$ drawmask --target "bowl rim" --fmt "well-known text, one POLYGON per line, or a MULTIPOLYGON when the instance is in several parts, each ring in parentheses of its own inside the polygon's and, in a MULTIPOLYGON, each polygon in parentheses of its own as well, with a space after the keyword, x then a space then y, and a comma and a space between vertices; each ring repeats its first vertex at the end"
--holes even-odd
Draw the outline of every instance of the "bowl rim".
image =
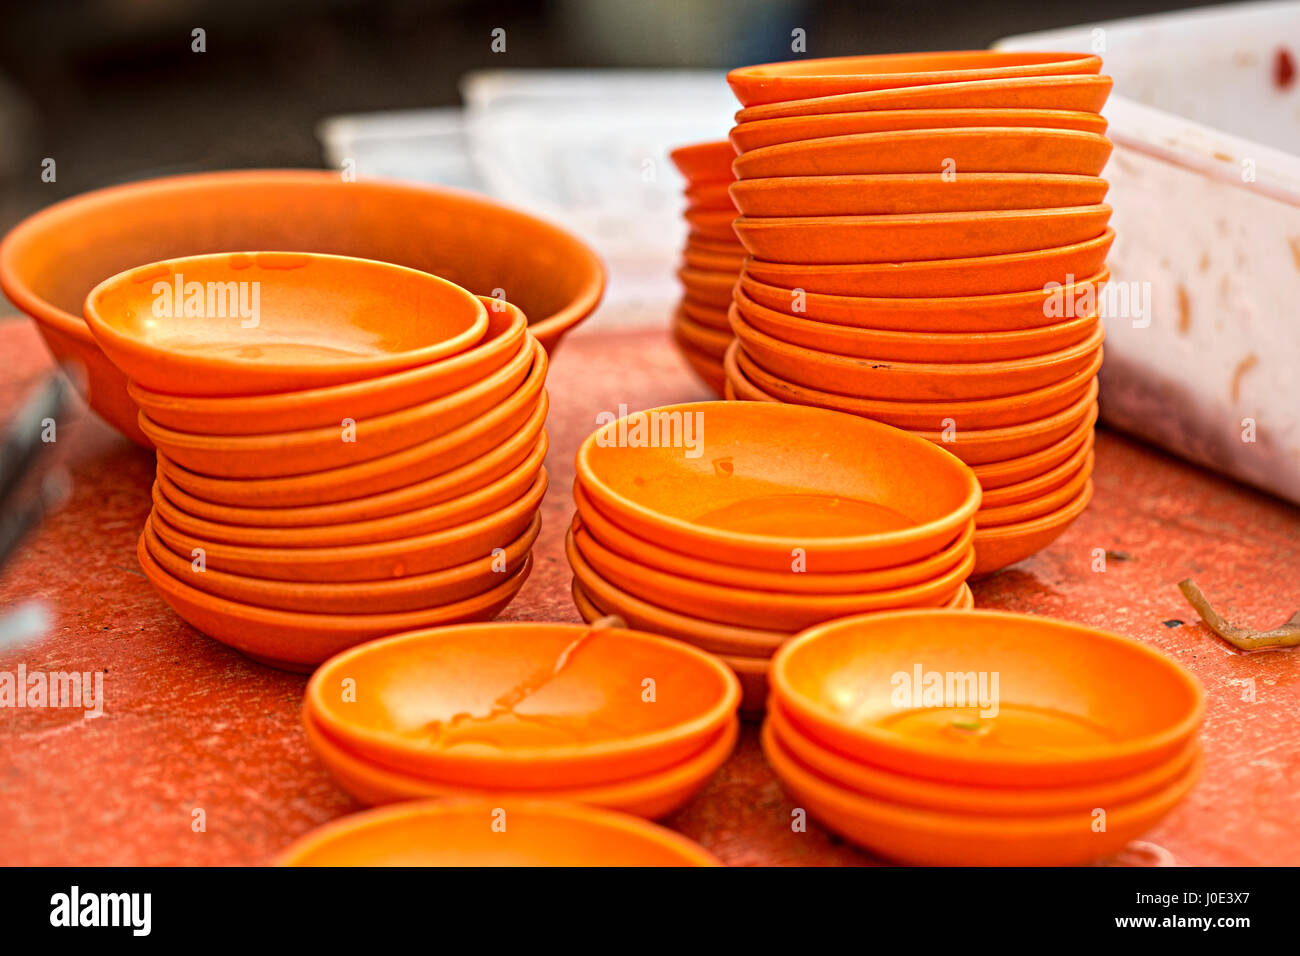
MULTIPOLYGON (((1050 64, 1072 65, 1096 63, 1099 69, 1102 61, 1100 56, 1072 51, 1052 51, 967 49, 963 50, 869 54, 776 61, 733 68, 727 75, 728 83, 734 78, 748 82, 770 79, 801 80, 869 78, 884 76, 902 78, 943 76, 956 83, 964 80, 1017 78, 1028 75, 1077 75, 1061 72, 1047 74, 1008 72, 1050 64), (922 66, 944 62, 963 62, 967 60, 985 64, 981 66, 952 66, 947 68, 905 69, 910 65, 922 66), (865 67, 859 70, 837 69, 837 65, 865 67), (880 69, 897 64, 901 69, 880 69), (817 67, 830 68, 822 72, 817 67), (997 75, 986 75, 995 70, 997 75)), ((888 89, 904 86, 900 83, 888 89)))
POLYGON ((955 612, 945 609, 908 609, 842 618, 806 629, 781 646, 773 656, 769 674, 773 694, 794 717, 813 727, 836 726, 837 732, 898 754, 922 755, 955 767, 998 765, 1009 768, 1032 768, 1047 765, 1080 769, 1097 762, 1108 763, 1168 747, 1180 739, 1194 735, 1203 720, 1206 708, 1205 691, 1196 677, 1170 657, 1134 639, 1078 623, 1025 613, 990 609, 977 609, 955 612), (896 733, 871 725, 854 726, 841 721, 834 712, 819 701, 799 693, 787 675, 791 660, 806 646, 836 632, 874 623, 918 621, 945 628, 961 622, 953 614, 977 614, 984 620, 1005 622, 1009 626, 1029 624, 1047 630, 1071 630, 1089 640, 1097 640, 1124 648, 1131 653, 1159 664, 1193 698, 1190 709, 1170 727, 1116 744, 1091 745, 1053 754, 1047 761, 1040 755, 1009 752, 990 759, 987 755, 972 754, 935 742, 896 733))

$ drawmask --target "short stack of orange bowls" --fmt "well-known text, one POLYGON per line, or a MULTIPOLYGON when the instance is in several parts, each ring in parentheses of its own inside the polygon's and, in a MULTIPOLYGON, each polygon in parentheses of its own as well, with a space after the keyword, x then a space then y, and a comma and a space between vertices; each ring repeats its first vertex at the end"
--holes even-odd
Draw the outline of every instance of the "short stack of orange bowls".
POLYGON ((722 357, 733 338, 728 319, 733 289, 746 253, 730 225, 737 212, 728 191, 735 178, 731 167, 736 153, 729 140, 696 144, 676 149, 669 155, 686 180, 686 218, 690 228, 678 276, 685 292, 673 318, 673 338, 686 361, 719 398, 723 395, 725 379, 722 357))
POLYGON ((983 52, 858 57, 771 64, 734 70, 727 79, 743 105, 730 136, 738 152, 731 194, 741 214, 733 227, 748 252, 729 318, 738 340, 726 355, 727 397, 815 405, 886 422, 943 444, 975 469, 986 494, 976 521, 976 577, 1026 558, 1057 538, 1091 499, 1092 439, 1103 334, 1097 311, 1098 294, 1109 277, 1104 262, 1113 238, 1101 172, 1111 150, 1100 111, 1112 86, 1095 55, 983 52))
POLYGON ((597 806, 650 818, 665 816, 686 802, 728 758, 738 738, 740 686, 731 671, 715 658, 675 640, 618 628, 565 624, 495 623, 433 628, 369 642, 333 657, 312 674, 304 700, 303 719, 309 743, 340 785, 361 802, 372 805, 421 798, 494 798, 514 802, 542 799, 597 806))
POLYGON ((744 713, 761 713, 766 701, 766 672, 772 653, 793 634, 816 623, 862 612, 903 607, 970 607, 974 603, 965 581, 974 563, 973 540, 980 490, 972 470, 943 449, 896 428, 837 412, 789 404, 704 402, 647 410, 610 423, 594 432, 579 449, 574 494, 578 509, 567 541, 575 604, 588 622, 614 615, 633 628, 678 638, 720 656, 742 679, 744 713))
POLYGON ((1131 639, 1075 624, 1008 612, 895 611, 840 620, 802 633, 776 653, 771 672, 772 697, 761 739, 767 759, 793 798, 817 820, 861 847, 890 860, 927 865, 1074 865, 1111 857, 1150 828, 1191 791, 1201 771, 1200 727, 1205 695, 1194 677, 1176 662, 1131 639))
POLYGON ((528 331, 524 313, 500 299, 480 298, 441 278, 386 263, 337 256, 275 252, 193 256, 140 267, 106 280, 87 297, 86 319, 108 358, 127 376, 141 429, 159 450, 152 511, 136 550, 145 573, 168 604, 196 629, 268 665, 304 672, 357 642, 425 626, 492 619, 511 601, 528 577, 546 485, 546 354, 528 331))

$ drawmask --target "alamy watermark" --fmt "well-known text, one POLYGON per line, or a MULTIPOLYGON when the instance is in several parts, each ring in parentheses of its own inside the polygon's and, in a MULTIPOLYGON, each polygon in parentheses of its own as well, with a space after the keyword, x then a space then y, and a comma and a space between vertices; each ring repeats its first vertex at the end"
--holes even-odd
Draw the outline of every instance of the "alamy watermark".
POLYGON ((1065 319, 1087 317, 1094 314, 1100 319, 1131 319, 1134 328, 1147 328, 1151 322, 1152 286, 1150 282, 1125 281, 1109 281, 1100 287, 1097 282, 1076 282, 1074 274, 1067 274, 1064 283, 1052 281, 1045 284, 1043 290, 1046 295, 1043 305, 1043 315, 1048 318, 1065 319))
POLYGON ((0 671, 0 708, 78 708, 83 710, 85 719, 100 717, 104 711, 104 672, 28 671, 25 663, 20 663, 15 671, 0 671))
POLYGON ((949 708, 979 708, 980 717, 991 719, 999 714, 999 671, 984 672, 926 671, 921 663, 916 663, 911 671, 897 671, 891 677, 891 704, 898 709, 949 708))
POLYGON ((620 403, 617 413, 605 411, 596 415, 596 424, 600 430, 596 436, 596 444, 601 447, 683 448, 685 458, 699 458, 703 453, 704 413, 700 411, 693 412, 653 410, 629 414, 627 406, 620 403), (616 427, 610 428, 604 427, 616 423, 616 427))
POLYGON ((260 281, 228 281, 186 282, 182 273, 176 272, 171 281, 161 280, 154 283, 151 290, 155 297, 151 308, 155 318, 215 318, 238 317, 242 328, 256 328, 260 322, 260 281))

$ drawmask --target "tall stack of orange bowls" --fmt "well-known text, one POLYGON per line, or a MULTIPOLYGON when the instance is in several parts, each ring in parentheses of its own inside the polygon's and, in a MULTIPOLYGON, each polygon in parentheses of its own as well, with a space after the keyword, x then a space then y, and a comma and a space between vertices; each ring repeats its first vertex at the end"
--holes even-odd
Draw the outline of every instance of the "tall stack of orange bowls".
POLYGON ((1074 865, 1111 856, 1149 829, 1191 790, 1201 771, 1200 727, 1205 710, 1204 691, 1185 667, 1138 642, 1081 625, 1009 612, 912 610, 847 618, 805 631, 777 652, 771 670, 772 697, 761 741, 769 763, 799 804, 831 829, 879 856, 922 865, 1074 865))
POLYGON ((586 621, 615 615, 630 627, 684 640, 721 657, 742 680, 744 713, 761 713, 767 698, 766 672, 772 653, 793 634, 816 623, 862 612, 905 607, 970 608, 974 602, 965 581, 973 565, 974 517, 981 493, 971 469, 943 449, 898 429, 843 413, 789 404, 706 402, 652 409, 606 424, 579 448, 574 493, 578 510, 566 541, 575 603, 586 621))
POLYGON ((724 353, 733 339, 728 320, 733 288, 746 254, 731 225, 737 211, 727 190, 736 179, 731 167, 736 153, 729 141, 715 141, 680 147, 669 155, 685 179, 686 217, 690 229, 678 274, 684 293, 673 318, 673 338, 686 361, 719 398, 723 395, 725 379, 723 364, 724 353))
POLYGON ((728 398, 815 405, 886 422, 941 444, 973 467, 985 492, 976 523, 976 577, 1031 556, 1056 538, 1086 507, 1091 497, 1092 441, 1103 333, 1096 309, 1113 235, 1101 172, 1111 150, 1099 112, 1112 88, 1098 57, 1075 54, 967 52, 798 61, 736 69, 727 78, 742 104, 730 137, 738 152, 731 194, 741 214, 733 227, 748 252, 729 316, 737 339, 725 357, 728 398))
POLYGON ((546 357, 520 310, 500 299, 476 297, 448 280, 384 262, 307 253, 249 252, 194 256, 141 266, 105 280, 86 299, 86 321, 106 356, 128 378, 130 398, 140 407, 139 428, 159 450, 152 511, 136 550, 144 571, 169 606, 197 629, 272 667, 306 671, 354 643, 419 627, 491 619, 511 601, 529 574, 546 483, 546 357))

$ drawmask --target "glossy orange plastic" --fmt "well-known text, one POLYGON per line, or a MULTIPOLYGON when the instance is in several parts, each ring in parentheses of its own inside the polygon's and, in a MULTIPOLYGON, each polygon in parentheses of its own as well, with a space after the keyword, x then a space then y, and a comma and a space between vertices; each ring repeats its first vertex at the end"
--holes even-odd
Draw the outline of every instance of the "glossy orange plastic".
POLYGON ((668 550, 625 531, 593 505, 579 482, 575 481, 573 490, 577 513, 583 527, 598 544, 629 561, 656 570, 715 584, 750 587, 766 591, 812 594, 851 594, 857 592, 880 591, 910 586, 944 574, 957 566, 969 551, 973 542, 974 527, 971 523, 943 550, 926 559, 901 566, 859 573, 828 573, 761 570, 699 559, 692 555, 668 550))
POLYGON ((850 328, 928 334, 1021 332, 1059 323, 1076 314, 1094 312, 1099 295, 1110 277, 1109 268, 1101 272, 1053 287, 1012 294, 936 298, 918 297, 862 297, 820 294, 767 284, 744 272, 738 280, 742 293, 752 303, 787 315, 850 328))
POLYGON ((981 507, 986 511, 1037 497, 1062 486, 1079 470, 1092 451, 1095 443, 1095 432, 1089 427, 1081 444, 1060 464, 1028 479, 1000 487, 984 488, 981 507))
POLYGON ((483 296, 501 290, 529 316, 531 332, 551 351, 563 334, 593 311, 602 294, 606 275, 599 259, 581 239, 539 219, 467 193, 435 187, 377 181, 343 182, 335 171, 258 170, 199 174, 143 181, 91 192, 52 206, 23 221, 0 244, 0 287, 16 305, 35 319, 55 358, 77 358, 86 368, 90 406, 126 435, 147 444, 137 427, 135 406, 125 393, 125 377, 103 356, 81 317, 86 294, 103 279, 144 263, 187 255, 266 247, 354 256, 398 264, 437 275, 483 296))
POLYGON ((89 293, 85 305, 85 320, 109 359, 128 377, 153 390, 185 395, 255 395, 346 383, 411 368, 462 352, 480 342, 488 327, 487 313, 481 301, 455 284, 420 271, 373 260, 308 253, 249 251, 184 257, 141 265, 104 280, 89 293))
POLYGON ((1112 780, 1097 781, 1071 787, 981 787, 939 782, 894 772, 845 757, 805 735, 790 723, 779 705, 770 704, 767 708, 768 732, 796 763, 832 784, 878 800, 964 815, 1030 817, 1112 806, 1133 801, 1164 788, 1180 776, 1200 754, 1200 741, 1192 740, 1177 755, 1145 772, 1112 780))
POLYGON ((863 571, 907 563, 942 551, 964 526, 979 505, 979 489, 972 472, 944 450, 895 428, 848 415, 800 406, 717 402, 672 406, 640 412, 602 426, 584 441, 577 455, 577 473, 593 502, 627 530, 662 546, 714 560, 772 570, 788 570, 795 555, 802 555, 808 571, 863 571))
POLYGON ((350 582, 387 579, 437 571, 481 558, 497 547, 505 547, 526 530, 540 506, 546 488, 547 474, 543 467, 526 494, 502 509, 470 522, 421 535, 371 543, 326 547, 260 547, 218 543, 182 532, 170 526, 156 511, 152 519, 155 531, 169 549, 185 559, 194 558, 196 549, 202 549, 207 568, 241 575, 284 581, 320 582, 335 581, 350 582))
POLYGON ((1101 57, 1070 53, 975 50, 934 53, 916 53, 805 59, 741 67, 728 72, 727 80, 738 100, 745 106, 860 92, 984 80, 1100 73, 1101 57))
POLYGON ((1094 808, 1046 816, 986 816, 930 810, 870 798, 833 784, 803 768, 765 726, 762 737, 763 751, 770 765, 795 799, 828 828, 874 854, 904 863, 937 866, 1059 866, 1083 864, 1115 854, 1154 825, 1188 794, 1199 778, 1203 762, 1199 756, 1167 786, 1134 801, 1106 806, 1106 828, 1097 829, 1094 808))
POLYGON ((737 624, 746 627, 796 631, 827 620, 881 609, 942 606, 952 600, 974 565, 974 551, 967 551, 958 564, 939 576, 911 585, 890 590, 835 594, 802 594, 785 591, 770 591, 701 581, 637 564, 601 546, 575 521, 565 548, 576 548, 596 574, 620 589, 660 607, 723 624, 737 624))
POLYGON ((874 110, 813 114, 740 123, 730 131, 729 138, 738 154, 762 147, 841 135, 913 129, 950 129, 966 127, 986 127, 1003 128, 1018 127, 1072 129, 1104 135, 1108 125, 1104 118, 1093 112, 1052 109, 956 109, 874 110))
POLYGON ((281 866, 537 867, 713 867, 723 865, 706 850, 680 834, 633 817, 592 808, 547 801, 512 800, 505 809, 490 801, 445 801, 411 802, 347 816, 318 828, 294 843, 279 859, 281 866))
POLYGON ((415 802, 349 815, 310 832, 282 853, 279 863, 288 866, 522 867, 527 866, 586 867, 710 867, 723 865, 704 849, 676 832, 622 814, 548 801, 514 800, 504 809, 495 802, 445 801, 415 802))
POLYGON ((258 547, 325 547, 373 543, 430 533, 485 517, 509 505, 524 495, 535 482, 548 450, 548 441, 538 442, 526 459, 500 479, 456 497, 422 508, 364 521, 306 527, 269 527, 212 521, 189 513, 169 498, 175 488, 164 474, 159 475, 152 494, 154 509, 172 527, 183 533, 218 542, 258 547))
POLYGON ((1056 511, 1023 522, 976 529, 976 561, 971 578, 982 577, 1014 564, 1039 552, 1055 541, 1086 508, 1091 500, 1094 486, 1089 479, 1080 494, 1056 511))
POLYGON ((731 164, 735 157, 735 150, 729 140, 716 140, 679 147, 669 152, 669 157, 679 171, 690 183, 726 181, 732 179, 731 164))
POLYGON ((379 581, 349 582, 285 582, 236 575, 211 569, 199 570, 194 560, 180 557, 166 547, 154 532, 151 520, 147 522, 144 534, 149 553, 168 575, 200 591, 238 603, 279 610, 334 614, 382 614, 421 610, 465 600, 491 590, 503 582, 499 568, 517 568, 525 561, 542 525, 538 514, 521 536, 503 548, 499 554, 488 554, 467 563, 439 571, 379 581))
POLYGON ((746 322, 733 304, 730 314, 732 327, 749 358, 769 372, 796 384, 857 397, 891 400, 932 401, 984 399, 1018 394, 1054 384, 1093 364, 1104 337, 1104 327, 1098 324, 1087 339, 1059 350, 1023 358, 981 362, 919 363, 849 357, 792 345, 758 331, 746 322))
POLYGON ((1102 363, 1101 348, 1089 366, 1060 382, 1029 392, 996 398, 954 402, 912 402, 865 399, 839 395, 790 383, 765 371, 750 360, 737 340, 729 348, 724 360, 725 372, 738 389, 760 393, 744 396, 749 400, 776 400, 796 404, 810 405, 856 414, 909 430, 939 431, 943 429, 945 421, 962 422, 964 428, 978 429, 1007 427, 1041 420, 1065 409, 1081 398, 1091 389, 1094 378, 1102 363))
POLYGON ((661 771, 703 752, 734 718, 740 691, 734 675, 715 658, 680 642, 620 628, 514 622, 416 632, 370 643, 327 661, 307 683, 304 710, 336 742, 370 761, 393 770, 456 786, 530 789, 598 785, 661 771), (342 701, 337 689, 345 678, 356 682, 356 701, 342 701), (645 681, 654 681, 656 706, 646 706, 645 681))
POLYGON ((359 463, 290 477, 254 479, 217 478, 184 469, 159 452, 160 465, 171 480, 189 494, 211 502, 239 507, 286 507, 317 506, 378 495, 455 472, 501 445, 523 428, 542 428, 549 404, 545 390, 546 363, 540 360, 544 353, 540 352, 527 380, 509 398, 496 407, 455 430, 386 456, 359 463))
POLYGON ((975 362, 1025 358, 1062 349, 1084 340, 1094 333, 1099 321, 1095 313, 1033 328, 1001 332, 903 332, 839 325, 770 309, 756 303, 741 289, 736 289, 734 300, 740 313, 751 326, 768 335, 795 345, 841 355, 908 362, 975 362))
POLYGON ((455 786, 396 771, 377 765, 353 753, 323 732, 307 713, 303 720, 308 742, 341 788, 365 805, 433 798, 469 798, 502 800, 540 798, 603 807, 651 819, 664 817, 686 804, 732 753, 739 733, 739 719, 733 720, 706 748, 683 762, 654 773, 595 786, 534 789, 496 787, 489 789, 455 786))
POLYGON ((1111 91, 1114 82, 1106 75, 1074 75, 1025 77, 950 82, 790 100, 746 107, 735 114, 735 122, 739 124, 792 116, 811 116, 835 113, 876 110, 979 108, 983 109, 1002 108, 1068 110, 1100 113, 1111 91))
POLYGON ((733 166, 739 180, 773 177, 919 173, 932 173, 952 169, 967 172, 1058 174, 1099 176, 1113 148, 1106 136, 1077 130, 980 127, 952 129, 909 130, 854 134, 770 146, 752 150, 737 158, 733 166))
POLYGON ((977 478, 984 488, 1001 488, 1020 483, 1039 476, 1057 467, 1074 454, 1091 436, 1098 417, 1098 410, 1093 406, 1078 426, 1055 444, 1033 453, 1016 458, 972 466, 977 478))
POLYGON ((1078 496, 1091 478, 1094 460, 1090 452, 1082 465, 1059 486, 1038 496, 996 507, 981 508, 976 517, 977 529, 997 527, 1026 522, 1059 510, 1078 496))
POLYGON ((266 665, 292 671, 309 672, 321 662, 352 645, 383 636, 422 627, 493 619, 509 604, 528 577, 532 564, 531 555, 491 590, 454 603, 419 610, 381 614, 333 614, 296 612, 255 607, 221 598, 196 589, 166 573, 149 552, 143 535, 136 548, 140 566, 161 597, 182 619, 202 633, 266 665))
POLYGON ((324 388, 245 397, 186 397, 152 391, 134 382, 128 382, 128 394, 153 423, 169 428, 210 435, 250 435, 332 426, 337 428, 345 418, 361 420, 429 402, 468 387, 499 370, 513 356, 521 354, 528 321, 521 310, 499 299, 479 297, 487 310, 488 328, 483 340, 473 348, 452 357, 396 373, 324 388))
POLYGON ((1143 772, 1175 756, 1194 738, 1204 716, 1204 693, 1196 679, 1178 663, 1136 641, 1093 628, 1048 618, 1000 611, 907 610, 864 615, 813 627, 785 644, 773 658, 770 675, 775 697, 795 726, 825 746, 847 756, 904 774, 965 784, 1026 787, 1085 784, 1143 772), (986 686, 965 696, 968 702, 921 699, 931 673, 984 675, 986 686), (992 692, 992 674, 999 680, 995 698, 992 692))
POLYGON ((1025 252, 1086 241, 1104 233, 1112 211, 1106 203, 1090 206, 1044 209, 867 216, 737 218, 733 224, 736 234, 752 256, 769 261, 803 264, 870 263, 925 261, 949 257, 969 258, 1025 252))
POLYGON ((730 193, 739 212, 748 217, 853 216, 1057 208, 1102 203, 1108 191, 1108 181, 1095 176, 1019 173, 966 173, 954 179, 945 179, 941 172, 926 173, 830 176, 796 176, 748 179, 731 184, 730 193))
POLYGON ((1072 245, 1007 255, 897 263, 857 263, 826 265, 794 265, 747 258, 744 272, 762 282, 788 289, 800 288, 812 293, 861 297, 960 297, 1029 292, 1042 293, 1049 283, 1068 283, 1081 276, 1093 276, 1101 271, 1116 233, 1109 226, 1100 237, 1072 245))
POLYGON ((306 430, 252 435, 209 435, 167 428, 151 421, 143 410, 140 417, 141 429, 170 460, 190 470, 213 477, 230 478, 276 478, 310 474, 373 460, 439 437, 473 421, 512 398, 527 379, 542 349, 531 337, 504 366, 475 383, 450 394, 416 406, 368 418, 347 417, 331 425, 306 430))

